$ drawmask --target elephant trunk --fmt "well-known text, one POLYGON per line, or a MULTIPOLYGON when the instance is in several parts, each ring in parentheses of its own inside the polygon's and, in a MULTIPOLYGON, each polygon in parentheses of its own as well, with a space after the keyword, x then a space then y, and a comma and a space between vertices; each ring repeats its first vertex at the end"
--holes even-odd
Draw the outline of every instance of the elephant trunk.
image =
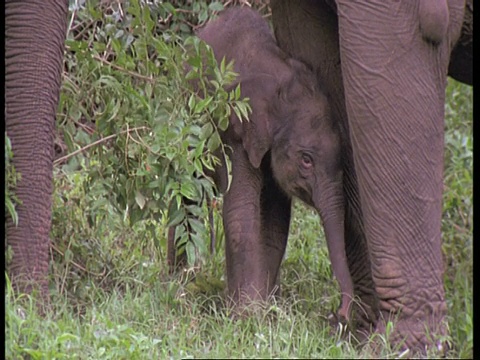
MULTIPOLYGON (((340 184, 332 185, 336 191, 331 191, 335 194, 331 197, 323 196, 317 196, 318 200, 314 200, 316 208, 319 213, 323 223, 326 240, 332 267, 333 273, 339 284, 342 295, 341 305, 338 311, 339 317, 347 320, 349 319, 348 312, 350 303, 353 297, 353 284, 348 266, 345 244, 345 232, 344 221, 345 215, 344 206, 344 202, 342 194, 342 189, 340 184)), ((322 191, 324 195, 332 192, 330 191, 322 191)))

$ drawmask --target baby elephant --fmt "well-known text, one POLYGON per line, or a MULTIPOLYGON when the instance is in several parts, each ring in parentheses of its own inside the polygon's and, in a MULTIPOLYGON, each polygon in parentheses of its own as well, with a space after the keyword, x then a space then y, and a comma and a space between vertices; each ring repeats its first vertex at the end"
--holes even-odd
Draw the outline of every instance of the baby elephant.
MULTIPOLYGON (((299 61, 289 58, 277 45, 266 21, 256 12, 249 8, 228 8, 196 34, 212 47, 217 61, 234 59, 234 68, 238 75, 242 96, 250 98, 252 113, 249 121, 240 122, 233 113, 229 127, 222 135, 222 139, 233 150, 229 154, 232 164, 232 183, 224 197, 223 218, 226 237, 226 257, 228 293, 237 305, 244 305, 253 300, 264 300, 277 290, 279 268, 286 248, 291 212, 291 199, 294 195, 318 211, 323 223, 334 274, 339 282, 342 293, 342 304, 338 313, 341 318, 348 319, 348 307, 354 293, 346 259, 344 239, 344 203, 342 187, 342 170, 340 137, 331 117, 327 98, 318 87, 315 74, 299 61)), ((226 168, 223 164, 216 170, 215 181, 223 192, 226 187, 226 168)))

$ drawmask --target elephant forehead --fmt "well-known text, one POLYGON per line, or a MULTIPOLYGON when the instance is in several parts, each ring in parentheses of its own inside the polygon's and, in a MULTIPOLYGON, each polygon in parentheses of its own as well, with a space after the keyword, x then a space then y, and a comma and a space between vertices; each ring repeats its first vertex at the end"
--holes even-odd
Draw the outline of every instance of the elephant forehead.
POLYGON ((330 156, 333 156, 340 151, 340 141, 338 133, 333 129, 330 118, 325 116, 321 117, 317 115, 308 119, 308 120, 301 129, 299 128, 299 134, 297 133, 299 143, 302 148, 309 148, 316 152, 324 154, 326 153, 330 156))
POLYGON ((294 129, 304 134, 306 138, 313 137, 318 137, 319 134, 323 134, 327 133, 329 135, 335 132, 333 128, 331 118, 329 114, 323 111, 311 111, 304 109, 302 111, 298 112, 294 122, 295 122, 294 129))

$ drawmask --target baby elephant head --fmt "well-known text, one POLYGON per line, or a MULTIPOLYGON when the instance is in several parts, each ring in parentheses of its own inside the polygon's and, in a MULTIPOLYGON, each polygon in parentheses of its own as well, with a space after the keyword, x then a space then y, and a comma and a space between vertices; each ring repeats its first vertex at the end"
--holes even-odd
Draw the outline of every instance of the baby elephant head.
POLYGON ((344 215, 343 178, 340 134, 332 118, 327 96, 319 89, 315 76, 299 63, 292 63, 293 76, 283 83, 270 107, 270 121, 272 135, 271 152, 271 166, 274 177, 279 185, 288 195, 297 197, 318 211, 323 223, 333 271, 340 285, 343 294, 340 315, 348 319, 348 305, 353 294, 353 289, 346 259, 344 236, 344 215))
POLYGON ((280 187, 290 196, 295 196, 317 209, 323 221, 326 232, 343 237, 343 196, 341 150, 340 136, 332 118, 327 96, 320 90, 315 75, 303 64, 293 59, 286 59, 276 64, 277 73, 273 74, 258 74, 248 79, 242 79, 241 86, 242 95, 248 96, 253 111, 248 122, 240 123, 235 117, 232 123, 234 132, 242 141, 251 163, 255 168, 259 167, 264 157, 270 155, 273 174, 280 187))
POLYGON ((319 212, 324 222, 329 218, 339 216, 343 219, 343 200, 341 146, 340 136, 331 116, 330 107, 326 96, 318 87, 315 76, 301 64, 292 60, 293 76, 281 84, 277 91, 277 96, 270 106, 272 139, 271 148, 271 162, 274 176, 279 184, 286 193, 292 196, 296 196, 307 204, 316 208, 319 212))

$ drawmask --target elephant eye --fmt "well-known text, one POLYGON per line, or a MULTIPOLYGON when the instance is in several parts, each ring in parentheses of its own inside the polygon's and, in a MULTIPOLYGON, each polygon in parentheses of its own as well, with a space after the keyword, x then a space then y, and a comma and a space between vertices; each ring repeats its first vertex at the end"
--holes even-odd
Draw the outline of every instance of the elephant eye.
POLYGON ((302 163, 303 167, 308 168, 312 167, 313 165, 313 160, 310 155, 306 154, 302 154, 302 163))

